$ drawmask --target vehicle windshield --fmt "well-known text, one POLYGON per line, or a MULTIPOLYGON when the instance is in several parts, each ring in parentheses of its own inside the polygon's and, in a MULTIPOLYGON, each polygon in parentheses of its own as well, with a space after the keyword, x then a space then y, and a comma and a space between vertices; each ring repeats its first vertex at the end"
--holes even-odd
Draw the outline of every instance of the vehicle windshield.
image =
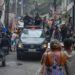
POLYGON ((25 31, 24 29, 21 35, 21 37, 22 39, 27 38, 39 38, 42 37, 40 38, 44 37, 43 30, 44 29, 32 29, 34 30, 30 29, 26 29, 25 31))

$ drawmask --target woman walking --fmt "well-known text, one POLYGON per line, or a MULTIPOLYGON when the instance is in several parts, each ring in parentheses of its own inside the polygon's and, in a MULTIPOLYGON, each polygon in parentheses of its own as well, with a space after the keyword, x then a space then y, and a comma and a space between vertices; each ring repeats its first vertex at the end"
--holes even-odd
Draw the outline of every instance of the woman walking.
POLYGON ((59 41, 55 40, 51 42, 50 47, 51 49, 43 54, 41 61, 42 66, 44 63, 45 65, 44 64, 45 68, 45 72, 41 75, 64 75, 64 70, 63 69, 64 65, 66 62, 67 58, 66 54, 62 51, 61 50, 61 46, 59 41))

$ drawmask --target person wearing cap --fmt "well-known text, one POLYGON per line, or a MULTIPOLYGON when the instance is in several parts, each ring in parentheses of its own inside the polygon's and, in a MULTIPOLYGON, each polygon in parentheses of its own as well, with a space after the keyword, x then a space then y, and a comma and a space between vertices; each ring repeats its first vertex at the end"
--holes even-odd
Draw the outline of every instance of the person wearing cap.
POLYGON ((64 51, 61 51, 61 47, 62 49, 60 42, 57 40, 53 40, 55 41, 51 41, 50 48, 50 50, 45 52, 42 57, 41 62, 42 66, 44 63, 46 67, 46 71, 43 73, 46 73, 43 75, 47 75, 46 74, 49 75, 60 75, 60 74, 64 75, 64 72, 63 67, 67 60, 67 57, 64 51))

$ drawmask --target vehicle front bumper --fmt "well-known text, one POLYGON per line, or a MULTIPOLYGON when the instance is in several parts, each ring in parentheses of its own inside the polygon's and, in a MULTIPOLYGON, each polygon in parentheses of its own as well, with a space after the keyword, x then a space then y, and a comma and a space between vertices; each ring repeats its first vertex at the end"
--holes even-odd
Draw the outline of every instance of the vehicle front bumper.
POLYGON ((42 48, 38 50, 37 51, 37 48, 35 52, 28 51, 28 49, 24 49, 18 48, 17 51, 17 57, 23 58, 27 59, 26 58, 30 59, 28 58, 32 59, 33 57, 34 59, 41 58, 43 53, 44 53, 46 49, 44 47, 42 50, 42 48))

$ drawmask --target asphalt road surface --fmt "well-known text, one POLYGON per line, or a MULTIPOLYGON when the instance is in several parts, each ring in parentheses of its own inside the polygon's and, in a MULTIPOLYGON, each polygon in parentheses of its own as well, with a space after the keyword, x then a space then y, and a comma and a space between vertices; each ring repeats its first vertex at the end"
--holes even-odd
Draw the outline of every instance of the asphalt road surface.
MULTIPOLYGON (((16 58, 16 53, 15 52, 11 52, 6 58, 6 67, 0 67, 0 75, 37 75, 38 70, 39 72, 40 66, 40 60, 38 61, 32 61, 34 60, 30 61, 18 61, 16 58)), ((71 64, 71 67, 69 64, 69 69, 70 75, 75 75, 75 65, 73 64, 75 64, 74 60, 71 64)), ((74 58, 75 60, 75 57, 74 58)), ((66 75, 66 74, 65 73, 65 75, 66 75)))
POLYGON ((9 54, 6 58, 6 67, 0 67, 0 75, 36 75, 38 70, 39 70, 40 66, 40 62, 38 61, 17 61, 16 57, 16 53, 13 52, 9 54))

